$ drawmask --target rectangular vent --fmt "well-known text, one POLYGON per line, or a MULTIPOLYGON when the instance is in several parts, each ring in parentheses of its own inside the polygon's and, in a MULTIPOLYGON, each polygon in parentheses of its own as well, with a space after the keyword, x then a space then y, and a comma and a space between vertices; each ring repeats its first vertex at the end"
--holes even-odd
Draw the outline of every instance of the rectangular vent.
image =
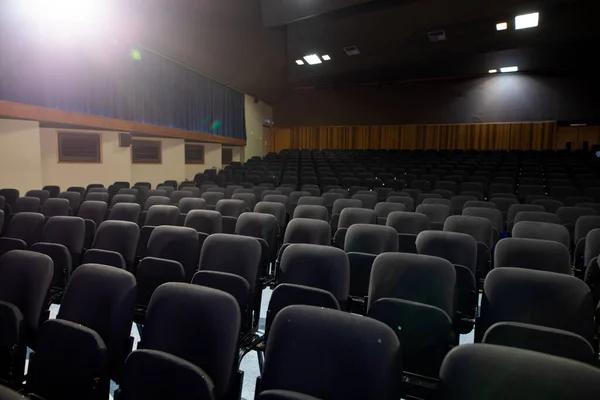
POLYGON ((228 148, 222 148, 222 165, 230 165, 233 160, 233 154, 232 149, 228 148))
POLYGON ((434 31, 428 32, 428 35, 430 42, 436 42, 445 41, 446 39, 446 34, 444 30, 438 30, 434 31))
POLYGON ((185 164, 204 164, 204 146, 197 144, 191 144, 185 143, 185 164))
POLYGON ((143 140, 133 140, 131 149, 132 153, 132 163, 137 164, 161 164, 162 160, 161 141, 143 140))
POLYGON ((72 133, 60 132, 58 134, 58 154, 59 162, 90 163, 101 163, 101 140, 99 134, 72 133))
POLYGON ((348 56, 352 56, 359 55, 360 53, 359 49, 355 46, 348 46, 343 48, 345 52, 348 56))

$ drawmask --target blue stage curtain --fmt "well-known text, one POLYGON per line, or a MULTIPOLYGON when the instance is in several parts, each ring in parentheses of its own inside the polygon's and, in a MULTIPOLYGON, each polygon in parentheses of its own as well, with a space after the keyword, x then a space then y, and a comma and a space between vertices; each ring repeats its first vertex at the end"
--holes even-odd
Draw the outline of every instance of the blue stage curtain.
POLYGON ((16 102, 80 113, 126 120, 246 140, 244 108, 244 94, 206 77, 175 62, 149 51, 140 50, 141 59, 132 58, 129 48, 73 51, 56 51, 50 43, 33 42, 31 38, 3 28, 0 32, 0 100, 16 102))

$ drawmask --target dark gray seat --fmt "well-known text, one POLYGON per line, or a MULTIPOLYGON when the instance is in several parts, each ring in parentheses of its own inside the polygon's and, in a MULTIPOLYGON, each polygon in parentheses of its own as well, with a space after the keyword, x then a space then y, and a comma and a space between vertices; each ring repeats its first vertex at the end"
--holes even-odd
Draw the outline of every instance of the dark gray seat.
POLYGON ((429 229, 430 223, 429 218, 424 214, 408 212, 396 212, 389 213, 386 225, 395 229, 397 233, 399 246, 398 251, 408 253, 417 253, 416 244, 415 244, 417 236, 421 232, 429 229))
POLYGON ((70 216, 70 204, 67 199, 57 198, 48 198, 44 203, 42 207, 42 214, 47 218, 58 216, 70 216))
POLYGON ((559 224, 542 222, 528 221, 522 221, 515 224, 513 228, 512 237, 517 238, 525 238, 545 240, 555 241, 565 246, 568 251, 571 242, 570 235, 566 227, 559 224))
POLYGON ((529 238, 506 238, 499 241, 495 249, 494 260, 494 268, 510 267, 514 267, 547 271, 569 275, 571 274, 570 256, 567 248, 562 244, 556 241, 544 240, 529 238))
POLYGON ((84 255, 82 260, 82 264, 101 264, 134 271, 134 266, 135 258, 140 232, 138 225, 132 222, 120 221, 105 221, 98 227, 92 249, 87 250, 84 255))

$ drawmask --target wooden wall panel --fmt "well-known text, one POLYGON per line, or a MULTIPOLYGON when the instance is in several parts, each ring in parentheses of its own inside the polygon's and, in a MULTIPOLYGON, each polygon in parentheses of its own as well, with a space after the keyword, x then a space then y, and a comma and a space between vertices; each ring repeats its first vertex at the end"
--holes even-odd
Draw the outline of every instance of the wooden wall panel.
POLYGON ((554 149, 566 149, 568 141, 572 143, 572 150, 579 150, 583 148, 584 142, 588 142, 589 148, 600 143, 600 126, 583 126, 579 127, 575 126, 562 126, 558 128, 554 144, 554 149))
MULTIPOLYGON (((555 122, 533 122, 529 123, 433 125, 362 126, 318 127, 280 127, 275 129, 271 150, 277 152, 284 149, 403 149, 412 150, 421 149, 452 150, 456 149, 465 150, 539 150, 556 148, 557 140, 557 127, 555 122)), ((586 137, 598 139, 598 129, 584 133, 586 137)))

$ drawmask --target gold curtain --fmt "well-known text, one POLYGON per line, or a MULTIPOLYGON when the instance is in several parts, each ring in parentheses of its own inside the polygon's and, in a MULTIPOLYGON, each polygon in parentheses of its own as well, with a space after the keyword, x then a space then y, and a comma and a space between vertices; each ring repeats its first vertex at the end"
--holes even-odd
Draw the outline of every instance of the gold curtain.
POLYGON ((557 131, 557 122, 524 122, 518 123, 469 124, 443 125, 409 125, 387 126, 346 126, 324 127, 277 127, 271 138, 270 151, 278 152, 284 149, 361 149, 456 150, 542 150, 555 148, 555 139, 557 131))

